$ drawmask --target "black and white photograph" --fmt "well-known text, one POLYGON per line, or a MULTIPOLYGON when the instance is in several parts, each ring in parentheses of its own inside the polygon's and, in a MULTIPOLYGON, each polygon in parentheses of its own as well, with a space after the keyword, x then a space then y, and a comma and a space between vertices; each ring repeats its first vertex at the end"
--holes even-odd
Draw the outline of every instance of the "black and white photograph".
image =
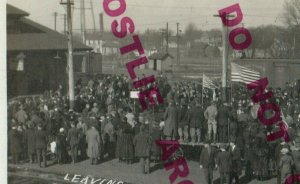
POLYGON ((300 0, 147 0, 8 0, 1 2, 1 19, 1 58, 4 62, 0 72, 1 104, 1 163, 3 167, 0 171, 3 175, 0 183, 17 184, 67 184, 72 183, 87 184, 300 184, 300 0))

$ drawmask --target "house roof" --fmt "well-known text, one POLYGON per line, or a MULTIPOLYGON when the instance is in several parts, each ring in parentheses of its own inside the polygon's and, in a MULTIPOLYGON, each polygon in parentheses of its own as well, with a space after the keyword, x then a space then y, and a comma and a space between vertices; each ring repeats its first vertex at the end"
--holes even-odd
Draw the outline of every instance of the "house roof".
POLYGON ((103 47, 114 48, 119 48, 120 46, 118 42, 107 41, 109 42, 105 42, 103 45, 103 47))
POLYGON ((156 52, 158 53, 154 53, 148 57, 150 58, 148 59, 155 60, 162 60, 162 61, 169 57, 171 57, 173 60, 174 57, 168 53, 156 52))
POLYGON ((26 12, 22 10, 11 5, 7 4, 6 7, 7 15, 23 16, 29 16, 29 13, 26 12))
POLYGON ((97 32, 94 32, 90 33, 86 33, 86 40, 95 40, 110 41, 115 41, 119 40, 111 33, 113 32, 102 32, 104 33, 97 32))
MULTIPOLYGON (((38 23, 33 21, 26 18, 22 18, 19 20, 23 23, 33 27, 41 31, 42 32, 36 33, 27 33, 7 34, 7 50, 10 51, 18 51, 39 50, 67 50, 68 46, 67 42, 68 40, 66 36, 55 31, 38 23)), ((73 49, 76 51, 91 50, 93 49, 89 47, 76 40, 73 40, 73 49)))

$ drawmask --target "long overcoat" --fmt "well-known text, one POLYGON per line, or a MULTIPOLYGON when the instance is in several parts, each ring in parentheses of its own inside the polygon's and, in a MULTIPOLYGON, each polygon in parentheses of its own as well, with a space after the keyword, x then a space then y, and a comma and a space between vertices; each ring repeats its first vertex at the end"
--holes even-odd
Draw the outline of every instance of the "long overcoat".
POLYGON ((86 138, 88 145, 87 153, 88 157, 93 158, 97 158, 100 156, 100 152, 101 146, 100 148, 101 143, 101 140, 99 132, 95 129, 91 128, 87 133, 87 137, 86 138))
POLYGON ((135 147, 135 156, 138 157, 148 157, 150 156, 151 142, 152 144, 151 138, 148 132, 146 132, 142 131, 134 137, 133 143, 135 147))
POLYGON ((36 149, 46 149, 47 147, 48 139, 47 132, 43 130, 37 130, 36 133, 36 149))
POLYGON ((176 128, 178 115, 178 111, 175 105, 172 105, 168 107, 164 115, 165 123, 164 131, 164 135, 168 136, 172 136, 172 130, 175 134, 177 133, 176 128))
POLYGON ((9 137, 10 144, 9 146, 11 155, 12 154, 18 154, 22 152, 22 148, 21 141, 20 133, 16 130, 11 130, 9 133, 9 137))
POLYGON ((31 128, 30 128, 26 130, 25 133, 25 140, 27 144, 27 148, 28 154, 34 154, 36 150, 36 130, 35 130, 31 128))

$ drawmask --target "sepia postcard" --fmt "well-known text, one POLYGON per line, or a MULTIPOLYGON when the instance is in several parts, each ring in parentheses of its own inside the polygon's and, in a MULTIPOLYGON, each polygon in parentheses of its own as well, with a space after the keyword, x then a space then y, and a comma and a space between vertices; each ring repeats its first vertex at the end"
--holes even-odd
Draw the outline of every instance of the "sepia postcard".
POLYGON ((49 1, 27 0, 7 0, 0 4, 1 49, 0 56, 4 64, 0 67, 1 131, 1 183, 16 184, 157 184, 293 184, 300 183, 300 0, 226 0, 72 0, 53 0, 49 1))

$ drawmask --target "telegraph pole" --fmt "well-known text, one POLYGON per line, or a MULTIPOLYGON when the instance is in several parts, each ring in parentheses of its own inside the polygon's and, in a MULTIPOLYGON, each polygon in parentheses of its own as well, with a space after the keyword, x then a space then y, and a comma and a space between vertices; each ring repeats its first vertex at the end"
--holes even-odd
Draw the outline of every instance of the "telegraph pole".
POLYGON ((57 17, 58 13, 56 12, 54 12, 54 30, 57 31, 57 17))
POLYGON ((175 23, 177 24, 177 35, 176 33, 177 41, 177 64, 180 64, 180 57, 179 44, 179 23, 175 23))
POLYGON ((67 33, 66 29, 67 25, 66 23, 67 21, 67 17, 65 13, 64 15, 64 32, 65 36, 67 33))
POLYGON ((80 15, 81 27, 81 31, 82 43, 86 44, 85 43, 85 33, 86 29, 85 16, 86 18, 85 9, 85 4, 84 0, 80 0, 80 15))
POLYGON ((166 53, 168 53, 169 45, 169 34, 168 25, 168 21, 166 24, 166 53))
MULTIPOLYGON (((222 76, 221 80, 222 84, 222 98, 224 102, 227 102, 227 90, 228 68, 228 45, 227 41, 228 37, 228 31, 227 27, 223 24, 222 25, 222 45, 223 49, 222 56, 222 76)), ((224 14, 220 16, 221 15, 214 15, 214 17, 217 17, 222 18, 222 16, 226 17, 225 21, 226 20, 227 22, 227 17, 235 17, 232 15, 228 15, 224 13, 224 14)))
POLYGON ((67 34, 68 40, 68 59, 67 66, 69 85, 69 93, 70 109, 73 109, 74 105, 75 98, 74 85, 74 80, 73 61, 73 52, 72 33, 72 22, 71 5, 75 4, 70 2, 72 1, 71 0, 67 0, 67 2, 65 3, 60 3, 62 4, 66 4, 67 8, 67 22, 68 30, 67 34))

